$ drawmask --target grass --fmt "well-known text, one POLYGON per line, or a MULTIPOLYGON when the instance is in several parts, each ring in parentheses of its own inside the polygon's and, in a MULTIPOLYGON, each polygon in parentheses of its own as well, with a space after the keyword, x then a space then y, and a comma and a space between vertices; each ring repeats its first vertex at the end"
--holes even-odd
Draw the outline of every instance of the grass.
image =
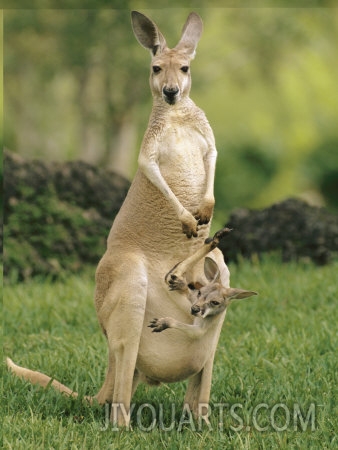
MULTIPOLYGON (((82 401, 67 398, 50 389, 44 390, 11 376, 3 365, 3 448, 8 449, 151 449, 155 447, 163 449, 329 449, 337 448, 337 364, 337 261, 330 266, 318 267, 304 263, 281 264, 274 256, 261 261, 241 262, 239 266, 231 266, 233 286, 256 290, 260 295, 232 305, 229 309, 216 354, 211 400, 211 428, 191 421, 188 414, 182 415, 185 382, 154 388, 141 385, 134 398, 133 431, 105 429, 105 408, 97 406, 90 407, 82 401), (159 420, 161 407, 163 412, 163 422, 159 420)), ((93 272, 88 272, 80 276, 66 276, 60 281, 37 280, 4 287, 4 354, 11 356, 16 363, 50 374, 83 395, 96 393, 103 379, 106 366, 106 345, 96 320, 93 302, 93 272)))

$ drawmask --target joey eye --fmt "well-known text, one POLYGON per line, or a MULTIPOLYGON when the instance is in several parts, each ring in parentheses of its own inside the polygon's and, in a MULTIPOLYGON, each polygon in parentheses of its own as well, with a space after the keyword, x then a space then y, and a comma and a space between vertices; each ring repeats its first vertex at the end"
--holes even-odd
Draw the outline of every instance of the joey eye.
POLYGON ((152 68, 154 74, 155 72, 155 74, 160 72, 162 70, 160 66, 153 66, 152 68))
POLYGON ((201 295, 201 291, 199 290, 198 289, 197 297, 200 297, 201 295))
POLYGON ((220 302, 219 302, 215 300, 214 300, 210 302, 212 304, 210 305, 216 306, 220 305, 220 302))
POLYGON ((182 72, 187 73, 189 70, 189 66, 182 66, 180 69, 182 72))

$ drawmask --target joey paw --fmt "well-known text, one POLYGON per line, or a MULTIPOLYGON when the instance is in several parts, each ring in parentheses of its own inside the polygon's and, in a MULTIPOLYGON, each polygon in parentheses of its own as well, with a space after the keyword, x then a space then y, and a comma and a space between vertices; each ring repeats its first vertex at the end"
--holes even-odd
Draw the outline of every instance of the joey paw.
POLYGON ((156 318, 152 320, 148 326, 149 327, 153 329, 152 332, 161 332, 166 329, 169 328, 169 324, 167 322, 165 318, 157 319, 156 318))

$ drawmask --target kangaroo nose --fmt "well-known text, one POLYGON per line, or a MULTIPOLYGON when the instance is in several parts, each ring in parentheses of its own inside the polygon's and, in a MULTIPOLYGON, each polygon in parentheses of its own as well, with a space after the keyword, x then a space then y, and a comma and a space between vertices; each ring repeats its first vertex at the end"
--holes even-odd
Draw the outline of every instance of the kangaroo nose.
POLYGON ((195 315, 199 313, 200 311, 200 307, 196 305, 193 305, 191 308, 191 314, 195 315))
POLYGON ((180 90, 176 87, 169 88, 165 87, 163 89, 163 93, 166 98, 168 99, 169 103, 173 102, 176 95, 177 95, 179 91, 180 90))

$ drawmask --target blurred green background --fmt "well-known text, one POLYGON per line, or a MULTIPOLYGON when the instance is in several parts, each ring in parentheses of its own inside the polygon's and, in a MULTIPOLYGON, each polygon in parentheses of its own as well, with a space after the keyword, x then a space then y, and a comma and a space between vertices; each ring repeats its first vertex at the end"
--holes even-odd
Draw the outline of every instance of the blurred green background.
MULTIPOLYGON (((298 196, 337 212, 338 205, 338 8, 210 8, 202 6, 194 9, 203 17, 204 30, 192 68, 193 83, 191 97, 206 113, 214 131, 219 154, 215 186, 216 202, 215 221, 223 224, 226 216, 233 207, 264 207, 290 196, 298 196)), ((130 23, 130 11, 134 6, 132 1, 129 9, 55 10, 5 10, 4 15, 4 141, 7 148, 26 157, 57 161, 79 159, 114 170, 131 179, 135 171, 138 152, 151 108, 151 96, 148 83, 150 56, 135 40, 130 23)), ((181 29, 191 8, 140 9, 156 22, 172 48, 178 42, 181 29)))

